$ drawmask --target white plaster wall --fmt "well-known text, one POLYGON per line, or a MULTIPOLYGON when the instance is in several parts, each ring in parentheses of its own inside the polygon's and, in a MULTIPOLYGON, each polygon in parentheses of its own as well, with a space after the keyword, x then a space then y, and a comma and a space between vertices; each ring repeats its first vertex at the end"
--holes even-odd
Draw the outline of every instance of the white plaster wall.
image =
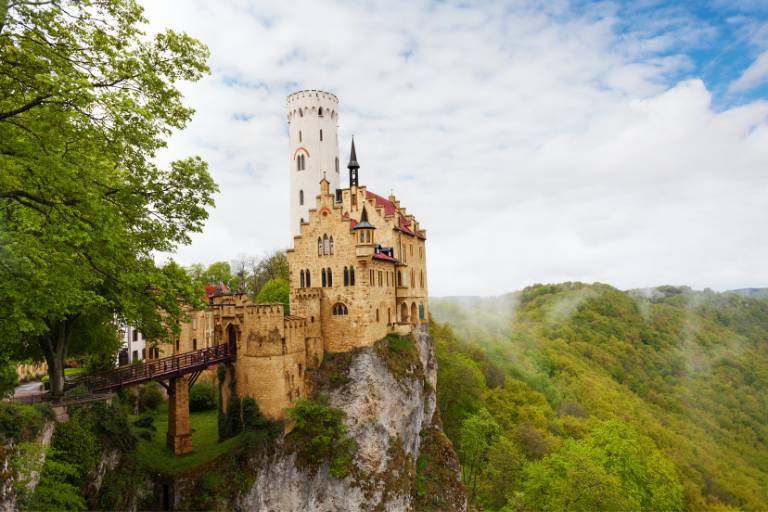
POLYGON ((308 210, 315 207, 316 197, 320 192, 319 183, 324 174, 329 183, 332 193, 340 186, 340 169, 342 163, 336 164, 339 158, 338 139, 338 100, 334 94, 315 90, 306 90, 296 92, 288 96, 287 105, 289 133, 290 216, 291 236, 300 235, 300 219, 308 220, 308 210), (297 156, 301 153, 305 153, 305 170, 297 171, 297 156), (300 191, 304 193, 304 204, 300 205, 300 191), (319 141, 321 129, 323 133, 323 140, 319 141), (323 115, 319 117, 319 110, 322 106, 323 115))

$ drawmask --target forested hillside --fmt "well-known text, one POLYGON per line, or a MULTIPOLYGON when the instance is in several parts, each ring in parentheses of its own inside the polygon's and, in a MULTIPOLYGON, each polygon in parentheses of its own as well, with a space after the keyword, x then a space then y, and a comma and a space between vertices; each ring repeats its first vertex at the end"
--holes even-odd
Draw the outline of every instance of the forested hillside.
POLYGON ((731 294, 671 287, 625 292, 600 284, 566 283, 557 285, 535 285, 520 292, 492 299, 432 299, 431 304, 439 360, 438 393, 444 428, 461 455, 465 482, 476 505, 486 510, 678 510, 768 510, 768 301, 731 294))

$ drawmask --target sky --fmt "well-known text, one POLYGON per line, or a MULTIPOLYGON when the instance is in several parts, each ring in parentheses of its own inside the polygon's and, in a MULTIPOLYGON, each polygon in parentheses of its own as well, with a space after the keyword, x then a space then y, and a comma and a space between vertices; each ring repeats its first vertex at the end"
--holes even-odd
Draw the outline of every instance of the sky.
POLYGON ((199 82, 180 86, 197 115, 184 131, 174 134, 159 161, 200 155, 221 189, 205 229, 172 256, 183 265, 227 261, 290 247, 286 95, 305 88, 334 92, 340 100, 339 135, 342 169, 347 162, 350 137, 354 133, 362 183, 383 196, 393 192, 426 229, 430 295, 497 295, 536 283, 574 281, 609 283, 622 289, 671 284, 717 289, 768 286, 768 0, 632 1, 345 1, 144 0, 150 33, 167 28, 187 32, 209 46, 211 74, 199 82))

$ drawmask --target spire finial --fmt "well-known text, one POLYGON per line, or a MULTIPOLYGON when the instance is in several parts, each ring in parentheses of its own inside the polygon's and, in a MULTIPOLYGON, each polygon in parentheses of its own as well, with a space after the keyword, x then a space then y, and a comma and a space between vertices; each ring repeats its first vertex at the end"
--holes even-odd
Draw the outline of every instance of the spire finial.
POLYGON ((358 186, 358 170, 360 166, 357 161, 355 145, 354 136, 352 137, 350 159, 348 164, 350 184, 350 188, 358 186))

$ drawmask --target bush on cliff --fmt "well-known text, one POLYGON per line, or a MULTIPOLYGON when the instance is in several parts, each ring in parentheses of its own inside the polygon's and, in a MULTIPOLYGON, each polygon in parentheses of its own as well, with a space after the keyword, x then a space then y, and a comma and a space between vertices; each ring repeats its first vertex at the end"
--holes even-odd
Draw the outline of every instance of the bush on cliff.
POLYGON ((346 477, 352 462, 352 455, 357 446, 354 440, 349 437, 343 421, 344 414, 342 410, 330 407, 326 396, 321 395, 317 400, 298 399, 293 408, 287 410, 296 427, 287 435, 286 444, 289 450, 296 450, 298 457, 298 462, 315 470, 324 463, 328 462, 331 475, 337 478, 346 477))
POLYGON ((189 407, 191 412, 195 412, 215 409, 217 405, 217 390, 215 385, 204 382, 193 384, 189 394, 189 407))

